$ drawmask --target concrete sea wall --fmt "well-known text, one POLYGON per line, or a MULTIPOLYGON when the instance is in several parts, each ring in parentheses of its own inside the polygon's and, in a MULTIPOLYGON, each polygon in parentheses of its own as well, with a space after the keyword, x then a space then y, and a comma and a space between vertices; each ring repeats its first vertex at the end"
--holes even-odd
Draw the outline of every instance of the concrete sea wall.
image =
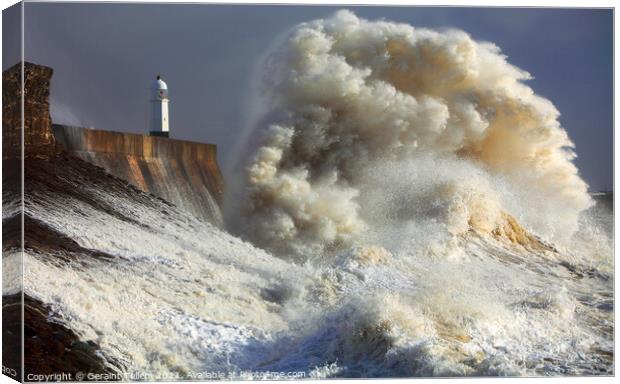
POLYGON ((176 140, 165 138, 126 133, 90 129, 59 125, 53 125, 53 130, 56 141, 69 153, 91 163, 103 168, 109 173, 125 180, 142 190, 160 197, 199 217, 219 226, 224 225, 220 208, 223 198, 223 179, 216 158, 216 145, 176 140))

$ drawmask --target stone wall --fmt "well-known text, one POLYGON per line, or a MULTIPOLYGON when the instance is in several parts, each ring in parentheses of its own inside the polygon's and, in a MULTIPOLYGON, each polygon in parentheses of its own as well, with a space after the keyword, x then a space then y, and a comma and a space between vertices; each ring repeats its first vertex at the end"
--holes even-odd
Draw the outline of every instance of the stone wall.
POLYGON ((26 157, 45 157, 58 153, 59 149, 56 145, 52 129, 51 117, 49 111, 50 82, 53 72, 52 68, 25 62, 23 68, 25 93, 22 89, 22 80, 21 76, 22 66, 20 62, 4 72, 2 77, 3 85, 2 95, 3 99, 3 159, 17 158, 21 157, 21 119, 22 95, 24 99, 24 148, 26 157))

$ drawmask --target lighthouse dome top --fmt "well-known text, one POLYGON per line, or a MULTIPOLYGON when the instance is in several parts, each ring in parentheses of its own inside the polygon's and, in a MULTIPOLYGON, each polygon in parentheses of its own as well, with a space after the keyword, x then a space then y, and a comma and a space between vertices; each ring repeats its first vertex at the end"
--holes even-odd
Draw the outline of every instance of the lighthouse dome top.
POLYGON ((159 90, 166 90, 168 89, 167 85, 160 76, 157 76, 157 78, 155 82, 154 87, 159 90))

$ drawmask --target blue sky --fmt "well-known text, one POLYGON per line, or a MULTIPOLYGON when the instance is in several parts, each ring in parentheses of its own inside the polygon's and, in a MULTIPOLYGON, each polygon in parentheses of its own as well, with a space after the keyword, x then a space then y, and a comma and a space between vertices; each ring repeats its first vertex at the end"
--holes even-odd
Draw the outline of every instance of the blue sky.
MULTIPOLYGON (((97 4, 27 3, 25 7, 25 60, 54 67, 55 72, 52 84, 52 116, 55 122, 90 126, 100 129, 145 133, 148 129, 148 88, 156 74, 161 73, 171 89, 171 127, 173 138, 218 143, 219 159, 225 169, 231 164, 230 153, 243 128, 245 120, 245 104, 256 61, 276 36, 297 23, 327 16, 342 7, 310 6, 259 6, 159 4, 97 4)), ((495 42, 507 56, 510 62, 530 72, 535 78, 528 83, 536 92, 550 99, 562 114, 560 120, 577 146, 577 165, 592 190, 612 190, 613 170, 613 14, 611 10, 591 9, 404 7, 366 7, 350 7, 358 16, 370 19, 384 18, 421 27, 463 29, 475 39, 495 42)), ((15 45, 4 42, 3 69, 13 64, 5 57, 15 57, 15 45)), ((5 12, 5 30, 10 31, 12 25, 5 12)))

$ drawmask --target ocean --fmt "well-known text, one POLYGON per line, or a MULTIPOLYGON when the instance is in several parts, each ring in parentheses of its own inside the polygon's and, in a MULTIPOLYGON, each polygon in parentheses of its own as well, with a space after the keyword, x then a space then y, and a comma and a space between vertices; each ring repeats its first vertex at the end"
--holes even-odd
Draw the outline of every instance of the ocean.
POLYGON ((608 195, 597 196, 597 204, 583 215, 582 228, 576 237, 582 248, 561 251, 546 245, 534 248, 471 232, 432 247, 424 254, 408 252, 410 239, 401 238, 396 247, 356 246, 331 259, 301 263, 284 260, 182 211, 168 203, 96 172, 77 169, 88 166, 72 160, 63 164, 31 163, 32 188, 26 214, 48 242, 45 248, 34 244, 25 254, 25 293, 51 311, 50 321, 64 325, 84 341, 94 342, 109 372, 137 378, 159 379, 224 377, 229 378, 255 378, 282 372, 295 378, 493 375, 588 375, 613 373, 613 274, 610 239, 612 214, 608 195), (54 238, 79 243, 79 248, 69 248, 54 238), (76 185, 74 172, 87 176, 76 185), (67 194, 69 187, 81 192, 67 194))
MULTIPOLYGON (((558 122, 558 110, 524 84, 530 75, 510 64, 495 45, 475 42, 463 31, 437 32, 385 21, 366 21, 345 10, 331 17, 298 25, 267 55, 265 85, 260 89, 264 115, 254 127, 261 143, 250 150, 241 171, 226 194, 226 228, 218 228, 162 199, 139 190, 92 165, 66 155, 50 160, 26 159, 26 237, 24 291, 40 331, 53 325, 69 336, 56 343, 79 340, 87 359, 80 373, 94 379, 296 379, 300 378, 613 375, 613 193, 590 194, 573 163, 573 144, 558 122)), ((6 281, 3 295, 18 294, 20 284, 6 281)), ((5 206, 5 219, 19 207, 5 206)))

